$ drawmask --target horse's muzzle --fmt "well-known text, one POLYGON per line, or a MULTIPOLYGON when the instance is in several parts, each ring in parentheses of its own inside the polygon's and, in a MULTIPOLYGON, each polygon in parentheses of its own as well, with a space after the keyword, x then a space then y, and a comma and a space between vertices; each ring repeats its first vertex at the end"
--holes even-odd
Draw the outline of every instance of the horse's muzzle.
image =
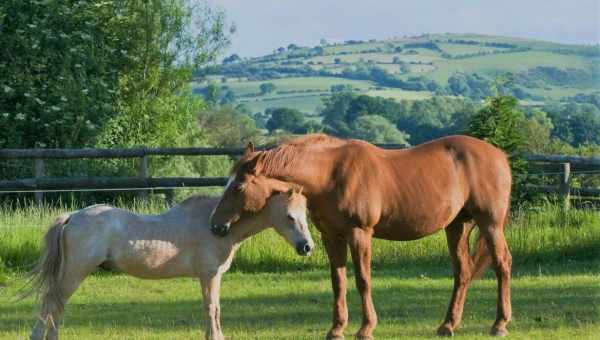
POLYGON ((210 227, 211 232, 215 235, 221 237, 222 237, 226 236, 229 232, 230 228, 230 224, 215 224, 210 227))

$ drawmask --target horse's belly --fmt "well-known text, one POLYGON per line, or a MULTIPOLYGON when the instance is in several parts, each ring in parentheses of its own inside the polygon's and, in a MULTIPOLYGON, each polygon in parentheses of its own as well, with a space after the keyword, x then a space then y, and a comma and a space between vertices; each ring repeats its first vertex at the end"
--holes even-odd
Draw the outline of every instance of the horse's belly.
POLYGON ((184 252, 175 244, 171 242, 159 240, 130 240, 126 247, 122 248, 115 257, 110 259, 110 266, 120 270, 130 275, 142 278, 155 279, 176 277, 183 276, 195 276, 195 271, 193 267, 193 256, 184 252))
POLYGON ((376 227, 374 231, 374 237, 376 238, 389 240, 396 241, 405 241, 416 240, 433 234, 443 228, 438 227, 422 228, 423 227, 416 228, 408 226, 389 226, 384 228, 380 228, 376 227))

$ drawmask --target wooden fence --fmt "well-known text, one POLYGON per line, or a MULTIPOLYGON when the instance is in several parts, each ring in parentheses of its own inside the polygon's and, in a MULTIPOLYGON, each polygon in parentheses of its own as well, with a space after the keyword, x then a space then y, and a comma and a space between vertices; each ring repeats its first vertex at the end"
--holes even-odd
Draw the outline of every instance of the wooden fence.
MULTIPOLYGON (((0 160, 15 159, 34 159, 34 178, 29 178, 13 180, 0 180, 0 193, 15 192, 34 192, 38 203, 43 202, 43 192, 78 190, 84 189, 91 190, 136 190, 142 198, 146 196, 149 189, 161 189, 172 190, 173 188, 194 187, 223 186, 227 181, 227 177, 183 177, 153 178, 149 176, 148 158, 152 156, 174 156, 178 155, 193 156, 214 156, 218 155, 237 156, 243 154, 243 148, 134 148, 130 149, 0 149, 0 160), (89 158, 139 158, 138 177, 45 177, 44 159, 86 159, 89 158)), ((567 207, 571 195, 600 197, 600 188, 571 188, 572 167, 600 173, 600 157, 588 157, 553 155, 528 155, 524 158, 532 164, 542 163, 550 166, 542 169, 550 170, 540 174, 558 175, 560 180, 558 186, 539 185, 527 185, 526 189, 533 192, 559 194, 565 200, 567 207)), ((378 146, 388 149, 397 149, 403 146, 395 144, 379 144, 378 146)))

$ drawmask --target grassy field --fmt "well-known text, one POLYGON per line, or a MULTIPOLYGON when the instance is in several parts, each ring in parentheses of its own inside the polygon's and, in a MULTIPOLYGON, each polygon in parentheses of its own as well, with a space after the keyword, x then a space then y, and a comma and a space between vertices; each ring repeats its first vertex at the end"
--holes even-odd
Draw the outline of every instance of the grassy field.
MULTIPOLYGON (((65 339, 179 339, 201 338, 202 328, 200 291, 196 281, 189 279, 154 281, 142 280, 120 275, 98 275, 88 279, 67 306, 62 332, 65 339)), ((225 275, 222 288, 222 323, 225 335, 234 339, 322 339, 330 325, 332 297, 327 270, 278 273, 231 273, 225 275)), ((562 273, 516 274, 512 283, 513 322, 509 327, 510 339, 593 339, 600 331, 599 307, 600 297, 598 273, 587 272, 582 264, 562 273)), ((373 270, 373 296, 380 320, 375 335, 378 339, 418 339, 433 338, 437 327, 443 318, 452 287, 452 282, 447 271, 435 272, 398 267, 394 270, 373 270)), ((455 335, 461 339, 485 339, 495 316, 496 283, 487 279, 473 283, 469 292, 462 326, 455 335)), ((21 339, 27 337, 34 318, 33 298, 17 303, 12 301, 15 289, 23 283, 19 276, 10 279, 8 289, 0 289, 0 339, 21 339)), ((354 287, 350 284, 349 295, 350 323, 346 334, 351 336, 360 326, 360 303, 354 287)))
MULTIPOLYGON (((514 260, 513 301, 514 321, 510 327, 511 338, 520 339, 593 339, 600 330, 600 212, 589 210, 572 210, 566 214, 551 205, 526 209, 516 209, 507 233, 514 260)), ((329 326, 332 300, 326 258, 321 246, 308 258, 300 257, 272 231, 267 231, 246 242, 236 256, 231 273, 225 275, 222 292, 222 315, 225 334, 235 339, 307 339, 322 338, 329 326)), ((202 328, 200 294, 197 282, 190 279, 148 281, 107 273, 101 273, 88 278, 68 306, 63 331, 66 339, 82 338, 89 339, 186 339, 199 336, 202 328)), ((438 233, 430 237, 411 242, 374 241, 373 256, 374 299, 381 321, 376 333, 379 339, 406 338, 431 338, 444 315, 452 285, 451 272, 444 234, 438 233)), ((0 289, 0 339, 25 338, 34 318, 34 299, 14 302, 15 293, 24 283, 24 273, 38 257, 40 238, 56 215, 77 207, 47 208, 23 207, 15 209, 0 207, 0 256, 9 268, 0 289)), ((460 338, 471 339, 484 338, 493 322, 495 310, 495 284, 490 270, 485 279, 474 283, 467 301, 463 325, 456 335, 460 338)), ((356 331, 360 323, 359 301, 352 283, 349 298, 351 320, 347 335, 356 331)), ((129 208, 142 213, 156 213, 165 208, 161 201, 147 204, 137 204, 129 208)), ((313 232, 314 240, 319 244, 320 233, 313 232)))

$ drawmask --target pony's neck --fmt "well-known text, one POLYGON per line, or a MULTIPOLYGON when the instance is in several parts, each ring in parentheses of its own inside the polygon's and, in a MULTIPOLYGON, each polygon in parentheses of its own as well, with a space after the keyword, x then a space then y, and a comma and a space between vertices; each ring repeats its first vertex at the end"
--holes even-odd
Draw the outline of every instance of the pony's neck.
POLYGON ((234 245, 238 245, 247 239, 256 234, 266 229, 272 225, 269 220, 260 215, 266 214, 266 211, 261 211, 258 215, 247 217, 241 220, 231 227, 229 233, 231 240, 234 245))

